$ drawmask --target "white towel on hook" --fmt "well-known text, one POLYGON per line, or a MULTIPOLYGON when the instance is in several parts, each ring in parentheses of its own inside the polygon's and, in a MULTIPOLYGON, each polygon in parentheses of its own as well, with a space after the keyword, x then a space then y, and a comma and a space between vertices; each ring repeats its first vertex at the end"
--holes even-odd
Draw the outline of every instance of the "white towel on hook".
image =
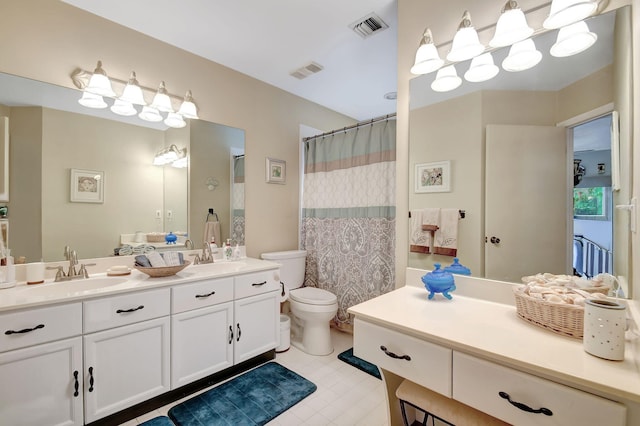
POLYGON ((430 210, 438 210, 436 209, 420 209, 411 211, 410 228, 410 252, 427 254, 431 253, 432 238, 433 232, 430 230, 424 230, 423 226, 425 220, 429 221, 433 219, 433 212, 430 210))
POLYGON ((459 209, 454 209, 449 208, 445 209, 441 209, 440 212, 439 229, 435 232, 434 241, 434 254, 437 254, 456 257, 457 253, 457 240, 459 216, 459 209))
POLYGON ((213 236, 215 240, 215 242, 219 247, 222 244, 220 232, 220 223, 217 221, 212 222, 206 221, 204 229, 204 237, 203 241, 210 243, 213 236))

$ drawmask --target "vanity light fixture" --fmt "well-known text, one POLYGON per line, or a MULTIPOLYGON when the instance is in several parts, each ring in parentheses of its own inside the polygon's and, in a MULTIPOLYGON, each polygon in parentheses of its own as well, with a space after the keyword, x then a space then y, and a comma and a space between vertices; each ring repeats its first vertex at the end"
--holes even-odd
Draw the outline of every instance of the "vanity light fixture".
POLYGON ((533 39, 530 38, 516 43, 511 46, 508 56, 502 61, 502 68, 507 71, 512 72, 520 72, 532 68, 540 62, 542 58, 542 53, 536 49, 533 39))
POLYGON ((85 107, 100 109, 109 107, 104 97, 113 99, 113 103, 110 109, 113 113, 124 116, 132 116, 137 114, 140 119, 152 122, 163 122, 168 126, 176 128, 186 127, 185 118, 192 119, 198 119, 197 108, 193 100, 192 93, 188 89, 184 98, 169 94, 163 80, 157 90, 141 86, 137 81, 136 73, 132 71, 130 77, 126 81, 108 77, 102 66, 102 62, 98 61, 97 66, 93 72, 86 71, 78 68, 70 75, 75 86, 84 91, 78 102, 85 107), (112 82, 119 83, 123 89, 122 95, 118 97, 111 87, 112 82), (144 96, 144 92, 155 94, 151 105, 147 105, 144 96), (176 98, 182 101, 177 113, 174 109, 171 98, 176 98), (142 106, 140 111, 136 106, 142 106))
POLYGON ((598 4, 598 0, 553 0, 551 4, 549 15, 543 22, 543 27, 547 29, 555 29, 563 27, 582 20, 592 15, 597 10, 598 4))
POLYGON ((501 47, 508 46, 528 38, 534 33, 534 29, 527 24, 526 18, 524 13, 519 7, 516 1, 511 0, 506 2, 503 8, 500 16, 497 22, 494 36, 488 44, 492 47, 501 47))
POLYGON ((410 72, 417 75, 427 74, 435 71, 442 67, 445 61, 441 59, 434 43, 431 30, 428 27, 424 32, 419 47, 416 52, 414 65, 411 68, 410 72))
POLYGON ((456 62, 467 60, 479 55, 486 49, 479 41, 479 38, 477 32, 472 24, 469 11, 465 11, 453 40, 451 49, 445 58, 449 61, 456 62))
POLYGON ((437 73, 436 78, 432 83, 431 87, 433 91, 440 92, 445 92, 453 90, 460 86, 463 80, 458 76, 454 65, 450 65, 440 69, 437 73))
POLYGON ((555 57, 568 57, 582 52, 592 46, 597 41, 597 35, 594 33, 589 31, 588 25, 584 21, 580 21, 561 28, 558 33, 556 42, 550 49, 550 54, 555 57))
POLYGON ((472 59, 471 64, 468 70, 464 75, 465 79, 470 82, 481 82, 489 80, 497 75, 500 69, 494 64, 492 53, 488 52, 480 55, 472 59))
MULTIPOLYGON (((172 144, 168 147, 163 149, 156 154, 153 161, 153 165, 162 165, 172 164, 177 161, 179 161, 186 158, 186 148, 178 149, 175 144, 172 144)), ((175 167, 180 167, 179 165, 175 167)))

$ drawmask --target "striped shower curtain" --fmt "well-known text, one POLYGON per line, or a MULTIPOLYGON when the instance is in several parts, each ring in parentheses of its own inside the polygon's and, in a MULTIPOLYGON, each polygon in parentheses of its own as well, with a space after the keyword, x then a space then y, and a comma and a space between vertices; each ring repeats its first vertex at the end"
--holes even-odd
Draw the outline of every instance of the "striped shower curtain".
POLYGON ((334 321, 339 328, 349 329, 353 322, 347 313, 349 307, 390 291, 395 287, 395 178, 396 168, 395 157, 396 121, 388 119, 330 135, 307 140, 305 148, 301 240, 302 249, 307 250, 305 285, 325 289, 337 295, 339 308, 334 321))
POLYGON ((245 245, 245 217, 244 194, 245 175, 244 168, 244 155, 234 156, 233 184, 232 201, 232 230, 231 239, 239 245, 245 245))

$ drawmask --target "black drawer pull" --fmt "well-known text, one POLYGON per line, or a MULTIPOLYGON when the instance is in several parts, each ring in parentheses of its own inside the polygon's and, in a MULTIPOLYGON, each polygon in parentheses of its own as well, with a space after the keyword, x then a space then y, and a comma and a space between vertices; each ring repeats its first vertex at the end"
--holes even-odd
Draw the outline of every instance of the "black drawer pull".
POLYGON ((78 374, 79 374, 77 370, 76 369, 73 373, 75 382, 74 385, 74 397, 78 397, 79 395, 79 387, 78 374))
POLYGON ((241 329, 239 323, 237 323, 237 336, 236 341, 240 342, 239 341, 241 337, 241 329))
POLYGON ((388 356, 395 359, 403 359, 410 362, 411 358, 409 355, 401 355, 401 356, 389 351, 388 350, 385 346, 380 346, 380 349, 388 356))
POLYGON ((233 331, 232 326, 231 324, 229 327, 229 344, 231 344, 233 340, 234 335, 233 331))
POLYGON ((144 307, 145 306, 141 305, 136 308, 127 309, 127 310, 118 309, 116 312, 117 313, 128 313, 143 309, 144 307))
POLYGON ((538 409, 534 409, 520 402, 512 401, 509 395, 505 392, 500 391, 498 394, 502 398, 507 400, 510 404, 519 409, 523 411, 536 414, 541 413, 547 416, 551 416, 553 415, 552 411, 544 407, 538 409))
POLYGON ((89 392, 93 392, 94 388, 94 382, 93 371, 93 367, 89 367, 88 371, 89 373, 89 382, 90 386, 88 390, 89 392))
POLYGON ((211 296, 215 294, 215 291, 213 291, 207 294, 203 294, 195 295, 195 298, 206 298, 211 296))
POLYGON ((260 283, 253 283, 252 286, 257 287, 264 285, 268 282, 266 281, 264 281, 260 283))
POLYGON ((27 333, 35 330, 44 328, 45 326, 44 324, 40 324, 32 328, 23 329, 18 331, 13 330, 9 330, 5 331, 5 335, 20 334, 27 333))

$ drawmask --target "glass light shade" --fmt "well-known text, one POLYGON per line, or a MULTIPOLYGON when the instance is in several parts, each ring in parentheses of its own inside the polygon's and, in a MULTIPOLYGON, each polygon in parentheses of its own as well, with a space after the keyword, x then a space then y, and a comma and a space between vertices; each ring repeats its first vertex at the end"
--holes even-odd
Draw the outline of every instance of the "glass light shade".
POLYGON ((163 123, 170 127, 175 128, 182 128, 186 126, 186 123, 181 115, 177 113, 174 113, 170 112, 167 116, 163 123))
POLYGON ((465 79, 470 82, 481 82, 486 81, 496 76, 499 72, 499 68, 494 63, 493 57, 491 53, 487 52, 472 59, 469 70, 464 75, 465 79))
POLYGON ((414 64, 411 69, 410 72, 416 75, 428 74, 437 70, 444 64, 444 60, 441 59, 434 43, 430 29, 426 29, 419 47, 416 52, 414 64))
POLYGON ((186 168, 188 165, 188 160, 186 156, 172 162, 171 166, 177 168, 186 168))
POLYGON ((555 57, 565 57, 574 55, 584 51, 593 45, 597 39, 597 34, 590 32, 588 26, 584 21, 581 21, 559 29, 556 43, 550 48, 550 54, 555 57))
POLYGON ((106 108, 108 105, 104 100, 102 96, 91 93, 84 91, 82 97, 77 101, 82 105, 89 108, 100 109, 106 108))
POLYGON ((525 15, 521 9, 517 7, 517 3, 513 1, 509 1, 505 6, 504 10, 501 14, 496 25, 496 30, 494 36, 488 44, 492 47, 500 47, 507 46, 530 37, 533 33, 534 29, 528 26, 525 15), (510 8, 514 6, 516 8, 510 8))
POLYGON ((178 114, 186 118, 193 119, 198 119, 197 111, 197 107, 193 101, 192 95, 190 89, 186 94, 184 100, 179 109, 178 114))
POLYGON ((161 166, 165 164, 166 164, 166 162, 163 157, 162 155, 158 154, 154 157, 153 163, 152 164, 154 165, 161 166))
POLYGON ((442 68, 437 72, 435 80, 432 82, 431 87, 433 91, 440 92, 445 92, 453 90, 460 86, 463 80, 458 76, 454 65, 449 65, 449 66, 442 68))
POLYGON ((543 27, 547 29, 555 29, 563 27, 582 20, 593 14, 596 10, 598 6, 598 0, 553 0, 551 4, 549 15, 543 22, 543 27))
POLYGON ((162 81, 156 94, 151 105, 151 106, 159 111, 164 112, 174 112, 171 102, 171 100, 165 87, 164 81, 162 81))
POLYGON ((128 103, 136 105, 146 105, 146 101, 144 99, 143 93, 136 78, 135 72, 132 72, 129 80, 124 89, 123 93, 119 99, 128 103))
POLYGON ((163 119, 158 110, 150 106, 144 106, 138 116, 140 118, 143 120, 153 122, 159 122, 163 120, 163 119))
POLYGON ((97 95, 111 97, 115 97, 116 95, 111 86, 111 83, 102 67, 101 61, 98 61, 97 66, 87 85, 84 90, 97 95))
POLYGON ((446 58, 452 62, 457 62, 467 60, 479 55, 486 49, 479 41, 478 35, 474 27, 472 26, 469 12, 465 11, 458 30, 455 35, 452 43, 452 47, 446 58))
POLYGON ((113 113, 124 116, 132 116, 137 114, 137 110, 133 106, 131 103, 124 101, 120 99, 116 99, 110 109, 113 113))
POLYGON ((510 72, 517 72, 526 70, 532 68, 540 62, 542 58, 542 53, 537 50, 534 41, 531 39, 528 39, 518 42, 511 46, 509 53, 502 63, 502 68, 510 72))

